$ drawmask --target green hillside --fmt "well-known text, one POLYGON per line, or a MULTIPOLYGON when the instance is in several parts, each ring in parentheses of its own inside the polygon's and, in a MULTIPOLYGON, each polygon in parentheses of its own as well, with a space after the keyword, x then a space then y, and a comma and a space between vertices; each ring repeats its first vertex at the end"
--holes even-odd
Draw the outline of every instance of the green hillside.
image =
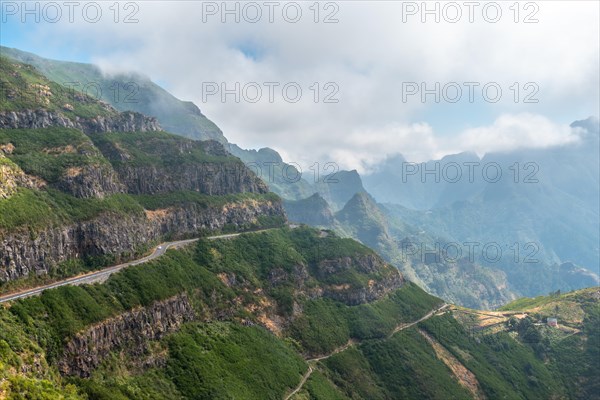
POLYGON ((78 91, 84 91, 88 94, 111 105, 118 111, 133 111, 157 118, 165 130, 198 140, 206 140, 211 139, 226 144, 227 142, 221 131, 214 123, 204 116, 198 108, 192 103, 179 100, 146 77, 138 74, 119 74, 109 75, 104 73, 95 65, 46 59, 17 49, 0 46, 0 55, 23 63, 32 65, 50 80, 62 85, 68 85, 78 91))
MULTIPOLYGON (((0 309, 1 391, 10 399, 17 392, 28 390, 32 399, 48 397, 111 399, 169 398, 184 399, 280 399, 298 388, 292 399, 464 399, 468 398, 511 399, 550 398, 596 399, 589 377, 598 372, 597 353, 591 352, 592 327, 582 336, 570 335, 541 352, 538 344, 527 342, 508 322, 478 330, 464 316, 468 309, 450 309, 408 327, 442 303, 408 282, 369 302, 351 305, 354 294, 389 276, 385 264, 364 270, 361 259, 374 253, 355 242, 305 227, 247 234, 231 240, 203 241, 185 250, 171 250, 163 258, 118 272, 103 284, 59 288, 0 309), (174 300, 178 300, 171 313, 175 325, 155 337, 135 325, 136 316, 174 300), (354 266, 331 270, 331 260, 341 260, 349 256, 354 266), (584 347, 571 357, 566 349, 576 337, 584 347), (350 285, 344 297, 336 297, 328 288, 350 285), (114 339, 107 352, 97 352, 105 344, 98 331, 114 339), (140 336, 128 339, 128 329, 140 336), (30 368, 32 362, 43 368, 30 368), (301 386, 301 377, 309 377, 301 386)), ((586 311, 585 321, 596 318, 587 312, 599 306, 592 291, 566 295, 565 300, 576 297, 586 311)))

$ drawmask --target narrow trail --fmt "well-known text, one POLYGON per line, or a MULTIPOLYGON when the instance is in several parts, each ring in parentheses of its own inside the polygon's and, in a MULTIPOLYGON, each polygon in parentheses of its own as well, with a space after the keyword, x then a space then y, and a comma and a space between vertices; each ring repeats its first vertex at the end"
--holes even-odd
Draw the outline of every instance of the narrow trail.
MULTIPOLYGON (((343 351, 356 344, 361 343, 351 338, 346 344, 333 350, 332 352, 326 355, 308 359, 305 360, 309 365, 308 369, 302 378, 299 384, 290 394, 285 397, 285 400, 289 400, 300 391, 306 382, 314 371, 313 365, 319 362, 343 351)), ((411 327, 436 315, 451 305, 449 304, 444 304, 440 307, 433 310, 418 320, 410 323, 400 323, 387 337, 388 339, 398 332, 411 327)))

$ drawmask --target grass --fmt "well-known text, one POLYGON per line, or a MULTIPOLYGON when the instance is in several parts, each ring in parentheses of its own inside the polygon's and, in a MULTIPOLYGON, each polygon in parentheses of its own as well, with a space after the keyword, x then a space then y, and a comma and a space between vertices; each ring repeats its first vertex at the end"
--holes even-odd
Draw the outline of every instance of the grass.
POLYGON ((553 394, 564 394, 564 389, 557 381, 557 376, 536 355, 532 348, 513 339, 506 332, 472 337, 462 326, 450 316, 445 315, 430 319, 421 323, 424 329, 434 337, 476 376, 482 389, 489 398, 509 398, 514 399, 549 398, 553 394))
POLYGON ((325 354, 346 343, 349 339, 368 340, 386 338, 399 323, 415 321, 440 304, 441 300, 427 294, 414 284, 409 282, 386 297, 373 303, 362 304, 357 306, 350 306, 328 299, 309 300, 303 303, 304 314, 294 320, 290 329, 290 335, 300 342, 307 353, 312 354, 325 354))

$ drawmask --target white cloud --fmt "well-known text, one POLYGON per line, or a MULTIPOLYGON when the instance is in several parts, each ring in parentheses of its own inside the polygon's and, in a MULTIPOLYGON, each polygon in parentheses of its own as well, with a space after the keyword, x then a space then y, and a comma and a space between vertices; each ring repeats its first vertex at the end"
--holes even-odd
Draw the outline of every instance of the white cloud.
POLYGON ((505 114, 496 119, 492 125, 469 129, 458 135, 456 147, 475 152, 480 156, 493 151, 498 152, 509 151, 521 148, 543 148, 574 143, 580 138, 576 131, 566 125, 559 125, 542 116, 529 114, 523 114, 513 115, 505 114))
MULTIPOLYGON (((312 23, 311 2, 302 2, 303 18, 298 24, 286 23, 277 12, 274 23, 221 23, 216 16, 202 23, 202 2, 165 2, 139 2, 138 24, 115 24, 104 18, 101 24, 40 24, 32 35, 54 38, 47 46, 70 46, 94 53, 100 65, 111 65, 113 70, 134 69, 168 85, 168 89, 180 98, 196 102, 203 112, 217 123, 231 141, 245 147, 272 147, 285 153, 289 160, 309 165, 316 161, 335 161, 345 168, 364 168, 389 154, 402 153, 414 160, 442 156, 444 152, 473 150, 479 153, 521 147, 543 147, 567 142, 573 138, 566 128, 559 125, 597 112, 599 104, 599 3, 586 1, 537 2, 539 24, 514 23, 510 2, 501 2, 504 17, 497 24, 486 23, 478 10, 473 24, 466 21, 466 9, 460 23, 421 23, 417 16, 402 23, 402 2, 339 2, 338 24, 312 23), (402 82, 421 82, 498 82, 504 90, 502 100, 495 104, 479 101, 460 107, 462 126, 445 125, 444 114, 454 112, 452 105, 434 104, 430 97, 424 105, 417 95, 403 103, 402 82), (215 96, 202 103, 203 82, 226 82, 229 87, 250 82, 298 82, 303 90, 302 100, 294 104, 284 102, 279 91, 273 103, 268 102, 266 94, 258 103, 234 102, 231 95, 224 104, 215 96), (310 87, 315 81, 321 84, 321 100, 325 82, 335 82, 339 87, 339 104, 314 103, 310 87), (524 96, 523 83, 534 82, 540 87, 537 104, 514 103, 510 86, 518 81, 524 96), (255 57, 246 57, 242 51, 255 50, 255 57), (460 132, 467 125, 476 126, 451 136, 448 132, 460 132)), ((521 9, 520 19, 532 11, 521 9)))

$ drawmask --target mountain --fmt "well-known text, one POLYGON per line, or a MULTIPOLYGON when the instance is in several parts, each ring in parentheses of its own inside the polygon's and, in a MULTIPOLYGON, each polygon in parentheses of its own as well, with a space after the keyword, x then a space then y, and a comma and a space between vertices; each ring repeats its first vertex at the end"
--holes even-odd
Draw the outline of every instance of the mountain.
POLYGON ((65 94, 74 90, 86 92, 97 99, 109 103, 117 110, 122 112, 133 111, 157 118, 164 130, 193 139, 204 140, 215 140, 227 146, 227 141, 218 127, 201 113, 200 109, 191 102, 181 101, 143 75, 132 73, 105 74, 97 66, 90 64, 51 60, 16 49, 0 46, 0 55, 33 66, 50 80, 65 86, 65 94))
POLYGON ((307 198, 315 193, 317 193, 328 202, 329 206, 335 211, 340 210, 356 193, 365 192, 360 175, 356 170, 348 171, 340 170, 320 176, 316 171, 301 171, 294 165, 284 162, 279 153, 269 148, 264 148, 257 150, 245 150, 234 144, 229 144, 229 152, 238 157, 257 173, 273 192, 288 200, 299 200, 307 198))
POLYGON ((229 152, 240 159, 250 168, 268 185, 270 190, 276 193, 282 197, 289 200, 296 200, 306 198, 315 193, 312 186, 302 175, 295 166, 283 162, 282 158, 275 150, 268 148, 263 148, 258 150, 245 150, 234 144, 229 144, 229 152))
POLYGON ((6 291, 17 286, 52 280, 128 259, 145 252, 155 243, 167 238, 178 238, 210 232, 283 224, 285 217, 280 198, 268 192, 266 185, 238 159, 230 155, 218 141, 199 142, 164 132, 154 118, 131 112, 120 113, 109 105, 82 94, 68 95, 64 88, 41 74, 33 67, 0 56, 1 83, 7 94, 0 101, 0 289, 6 291))
POLYGON ((315 195, 308 199, 291 202, 284 200, 284 207, 291 221, 332 229, 347 237, 352 237, 374 249, 389 262, 397 267, 406 277, 431 293, 453 303, 472 308, 486 309, 495 308, 521 296, 532 296, 559 290, 567 291, 597 285, 600 281, 598 275, 573 263, 554 263, 542 262, 530 263, 514 261, 514 254, 509 252, 502 259, 490 262, 481 251, 482 247, 474 244, 466 245, 451 236, 437 225, 431 212, 426 215, 397 206, 378 204, 368 193, 357 193, 332 219, 315 221, 316 215, 329 214, 331 210, 323 199, 315 195))
POLYGON ((373 174, 364 176, 365 188, 380 202, 390 205, 390 209, 399 211, 397 216, 411 223, 419 224, 461 242, 497 243, 508 247, 517 242, 521 249, 531 246, 537 260, 547 263, 573 262, 596 273, 600 262, 600 234, 597 228, 600 217, 598 206, 600 202, 599 159, 598 153, 600 130, 597 117, 572 123, 576 139, 573 143, 544 149, 528 149, 486 154, 481 160, 474 154, 463 153, 419 164, 408 163, 400 156, 390 158, 380 165, 373 174), (456 176, 461 177, 454 182, 456 176))
POLYGON ((332 226, 334 222, 334 216, 326 200, 321 197, 317 192, 311 196, 305 199, 299 200, 284 200, 283 204, 288 218, 292 221, 296 221, 313 226, 322 227, 332 226))

